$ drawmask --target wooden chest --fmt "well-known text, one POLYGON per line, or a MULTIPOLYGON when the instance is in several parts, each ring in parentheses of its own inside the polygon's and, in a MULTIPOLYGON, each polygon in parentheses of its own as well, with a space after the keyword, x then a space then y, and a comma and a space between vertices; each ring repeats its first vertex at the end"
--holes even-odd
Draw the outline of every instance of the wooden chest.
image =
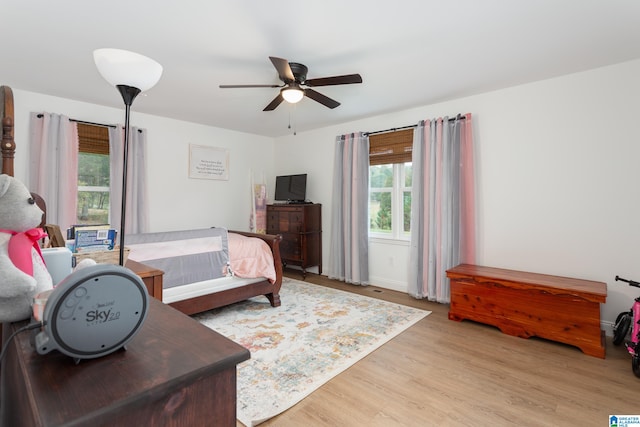
POLYGON ((465 264, 461 264, 447 271, 451 288, 451 299, 449 319, 459 321, 467 319, 496 326, 504 333, 525 338, 535 336, 579 347, 585 354, 605 358, 604 332, 600 328, 600 304, 606 302, 606 283, 570 278, 465 264))

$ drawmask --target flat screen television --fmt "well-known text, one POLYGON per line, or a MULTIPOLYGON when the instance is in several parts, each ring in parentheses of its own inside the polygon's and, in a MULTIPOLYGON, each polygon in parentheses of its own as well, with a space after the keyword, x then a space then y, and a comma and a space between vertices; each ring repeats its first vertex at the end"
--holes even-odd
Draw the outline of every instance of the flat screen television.
POLYGON ((275 195, 275 201, 295 203, 305 202, 306 198, 306 188, 307 174, 298 174, 294 175, 276 176, 275 195))

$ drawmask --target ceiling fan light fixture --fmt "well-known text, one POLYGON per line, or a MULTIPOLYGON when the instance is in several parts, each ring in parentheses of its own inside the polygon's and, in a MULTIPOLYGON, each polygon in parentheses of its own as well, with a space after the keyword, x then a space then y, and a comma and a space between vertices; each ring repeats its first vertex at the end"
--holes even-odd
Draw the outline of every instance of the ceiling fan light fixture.
POLYGON ((291 62, 285 59, 269 56, 271 61, 278 73, 278 77, 282 81, 283 85, 276 85, 272 84, 266 85, 262 84, 234 85, 220 85, 220 88, 259 88, 263 87, 280 88, 280 92, 276 96, 262 111, 272 111, 285 101, 288 103, 296 103, 305 97, 319 103, 328 108, 333 109, 339 106, 340 103, 316 91, 311 87, 343 85, 349 84, 362 83, 362 77, 358 74, 343 75, 310 79, 306 79, 308 68, 304 65, 299 63, 291 62))
POLYGON ((288 87, 281 89, 281 94, 285 101, 293 104, 298 102, 302 99, 304 95, 304 91, 300 88, 296 86, 291 86, 293 87, 288 87))

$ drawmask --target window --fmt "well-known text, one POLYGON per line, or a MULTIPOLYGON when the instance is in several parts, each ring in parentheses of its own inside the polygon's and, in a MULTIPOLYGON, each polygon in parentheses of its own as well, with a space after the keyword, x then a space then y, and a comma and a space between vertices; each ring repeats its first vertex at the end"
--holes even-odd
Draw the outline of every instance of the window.
POLYGON ((369 213, 370 235, 373 237, 408 240, 410 236, 412 168, 411 153, 413 138, 413 129, 398 131, 370 136, 369 201, 369 213))
POLYGON ((109 192, 110 180, 109 157, 109 141, 108 128, 84 123, 78 123, 79 148, 78 165, 78 197, 77 224, 109 224, 109 192))

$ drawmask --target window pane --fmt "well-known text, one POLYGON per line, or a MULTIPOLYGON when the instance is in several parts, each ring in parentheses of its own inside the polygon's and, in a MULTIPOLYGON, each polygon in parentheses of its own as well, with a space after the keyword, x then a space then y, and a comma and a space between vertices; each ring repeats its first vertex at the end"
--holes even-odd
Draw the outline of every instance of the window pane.
POLYGON ((405 182, 404 186, 410 188, 412 185, 412 163, 410 162, 406 162, 408 163, 404 163, 404 172, 405 182))
POLYGON ((109 155, 93 154, 80 152, 78 162, 78 186, 100 186, 109 187, 109 155))
POLYGON ((370 166, 370 187, 378 189, 383 188, 389 188, 389 189, 393 187, 393 164, 386 164, 382 165, 370 166))
POLYGON ((78 201, 77 224, 109 224, 109 189, 103 190, 90 188, 89 190, 84 190, 79 188, 78 195, 78 201))
POLYGON ((403 164, 404 170, 404 180, 403 203, 403 231, 406 233, 410 232, 411 210, 411 198, 412 176, 412 162, 407 162, 403 164))
POLYGON ((372 232, 391 232, 391 222, 392 218, 391 211, 391 193, 387 191, 383 192, 376 192, 372 191, 370 194, 370 205, 369 209, 370 221, 370 228, 372 232))
POLYGON ((78 201, 77 224, 104 224, 109 223, 109 155, 88 153, 80 152, 78 160, 78 201))
POLYGON ((403 231, 406 233, 410 232, 411 218, 411 191, 403 191, 403 210, 404 220, 403 231))
POLYGON ((391 233, 392 227, 392 217, 391 198, 393 186, 393 164, 380 165, 370 166, 370 204, 369 208, 370 226, 370 231, 378 233, 391 233))

